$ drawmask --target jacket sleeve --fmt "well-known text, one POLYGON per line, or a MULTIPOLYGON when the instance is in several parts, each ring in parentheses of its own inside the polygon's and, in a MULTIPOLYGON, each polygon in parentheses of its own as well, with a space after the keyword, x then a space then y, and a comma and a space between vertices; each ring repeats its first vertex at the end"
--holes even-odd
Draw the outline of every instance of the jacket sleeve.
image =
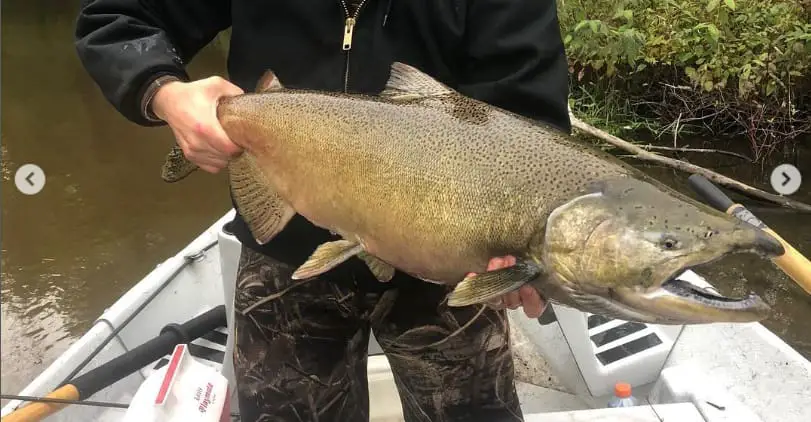
POLYGON ((571 127, 568 112, 568 66, 558 20, 555 0, 472 0, 467 11, 465 64, 459 90, 466 95, 533 119, 545 121, 570 133, 571 127))
POLYGON ((126 118, 140 125, 152 126, 164 123, 149 119, 144 115, 141 105, 142 97, 152 82, 161 77, 171 76, 188 81, 185 65, 221 31, 230 26, 231 8, 230 0, 84 0, 77 21, 75 31, 75 44, 80 61, 111 104, 126 118))

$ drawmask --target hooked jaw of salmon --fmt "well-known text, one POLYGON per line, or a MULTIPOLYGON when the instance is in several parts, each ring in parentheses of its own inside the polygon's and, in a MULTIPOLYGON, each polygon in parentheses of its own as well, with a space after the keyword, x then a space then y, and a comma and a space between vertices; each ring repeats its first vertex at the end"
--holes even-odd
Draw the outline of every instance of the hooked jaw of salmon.
POLYGON ((547 221, 542 260, 547 272, 556 275, 564 290, 573 292, 570 299, 582 308, 596 307, 593 313, 610 313, 617 318, 659 324, 670 324, 759 321, 769 316, 770 308, 759 296, 751 294, 743 298, 727 298, 678 277, 686 271, 710 264, 733 253, 754 253, 768 258, 784 254, 783 246, 775 239, 759 229, 697 204, 680 200, 653 186, 630 179, 606 189, 577 198, 553 212, 547 221))

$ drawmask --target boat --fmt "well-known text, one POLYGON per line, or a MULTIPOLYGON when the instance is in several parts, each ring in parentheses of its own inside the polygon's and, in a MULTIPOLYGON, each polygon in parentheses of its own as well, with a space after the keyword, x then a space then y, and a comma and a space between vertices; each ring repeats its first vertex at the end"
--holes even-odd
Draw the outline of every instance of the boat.
MULTIPOLYGON (((552 304, 553 318, 529 319, 520 310, 509 311, 518 390, 525 421, 664 421, 807 422, 811 415, 811 363, 760 323, 660 326, 613 320, 552 304), (638 405, 633 407, 608 408, 617 382, 631 383, 638 405)), ((187 343, 189 354, 222 374, 234 385, 230 356, 233 345, 229 335, 234 287, 240 244, 227 228, 235 213, 232 208, 175 255, 161 263, 102 313, 89 330, 17 395, 41 398, 69 380, 124 354, 158 336, 167 325, 181 323, 216 309, 225 314, 211 330, 187 343)), ((98 405, 69 405, 47 417, 45 421, 120 421, 139 386, 155 371, 165 367, 171 355, 169 351, 87 398, 98 405)), ((372 336, 369 346, 368 370, 371 422, 403 421, 402 409, 388 361, 372 336)), ((712 287, 704 278, 689 270, 679 277, 701 286, 712 287)), ((12 400, 2 408, 2 417, 27 404, 24 400, 12 400)), ((230 401, 233 420, 238 421, 238 403, 233 393, 230 401)))

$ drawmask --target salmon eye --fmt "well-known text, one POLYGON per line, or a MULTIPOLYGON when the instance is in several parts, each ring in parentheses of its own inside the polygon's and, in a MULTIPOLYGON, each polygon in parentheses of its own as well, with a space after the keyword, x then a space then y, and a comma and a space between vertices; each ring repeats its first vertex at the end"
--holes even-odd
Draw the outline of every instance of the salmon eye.
POLYGON ((671 250, 675 249, 679 246, 679 242, 675 239, 669 237, 665 237, 661 242, 662 247, 667 250, 671 250))

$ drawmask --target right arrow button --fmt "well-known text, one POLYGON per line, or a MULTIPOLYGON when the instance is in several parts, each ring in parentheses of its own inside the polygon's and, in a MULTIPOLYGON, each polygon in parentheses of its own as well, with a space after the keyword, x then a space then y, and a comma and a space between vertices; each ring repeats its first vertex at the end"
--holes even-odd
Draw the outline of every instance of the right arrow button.
POLYGON ((794 166, 790 164, 781 164, 772 171, 770 179, 771 185, 775 192, 782 195, 791 195, 798 191, 801 184, 801 175, 798 169, 794 166))

